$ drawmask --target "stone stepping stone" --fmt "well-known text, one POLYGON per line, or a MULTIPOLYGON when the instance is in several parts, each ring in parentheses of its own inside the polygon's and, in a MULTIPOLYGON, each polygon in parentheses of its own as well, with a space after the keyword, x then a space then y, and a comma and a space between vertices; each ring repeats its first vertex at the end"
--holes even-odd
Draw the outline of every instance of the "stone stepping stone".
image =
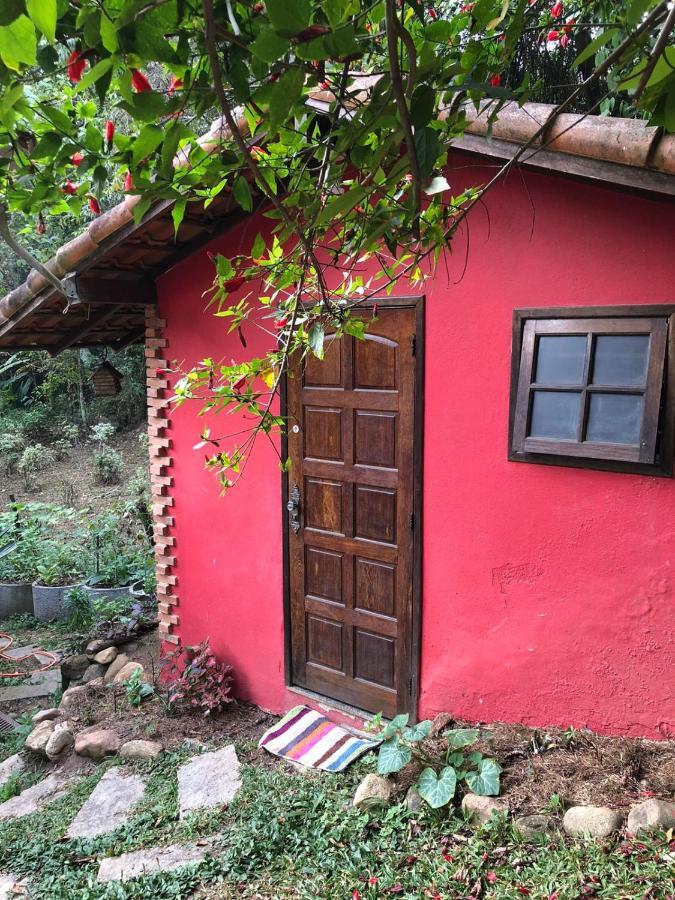
POLYGON ((0 704, 12 701, 52 696, 61 685, 61 674, 58 666, 43 672, 37 673, 27 680, 19 684, 0 687, 0 704))
POLYGON ((22 772, 26 767, 26 763, 24 757, 20 754, 16 754, 0 762, 0 787, 7 783, 13 776, 22 772))
POLYGON ((22 817, 34 813, 49 803, 54 801, 65 795, 77 779, 51 774, 37 784, 25 790, 16 796, 0 804, 0 820, 22 817))
POLYGON ((114 768, 105 773, 90 796, 74 818, 66 833, 67 838, 90 838, 109 833, 126 823, 129 819, 132 811, 144 795, 145 785, 142 779, 135 775, 126 773, 120 769, 114 768))
POLYGON ((0 874, 0 900, 17 900, 20 896, 28 897, 27 884, 26 879, 20 880, 10 874, 0 874))
POLYGON ((181 766, 178 771, 178 796, 181 819, 193 812, 230 803, 241 788, 240 767, 234 746, 230 745, 217 751, 205 753, 190 760, 181 766))
POLYGON ((190 864, 194 865, 203 861, 209 849, 207 845, 202 846, 192 845, 171 845, 141 850, 124 854, 118 857, 105 858, 101 861, 97 878, 98 883, 106 883, 112 881, 125 881, 153 873, 158 871, 169 872, 190 864))

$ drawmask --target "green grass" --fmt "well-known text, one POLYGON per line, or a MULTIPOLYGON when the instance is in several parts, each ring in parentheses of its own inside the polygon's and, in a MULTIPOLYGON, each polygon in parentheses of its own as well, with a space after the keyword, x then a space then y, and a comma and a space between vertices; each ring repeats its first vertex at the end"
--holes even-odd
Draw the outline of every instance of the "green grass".
POLYGON ((110 763, 79 784, 68 796, 35 815, 17 821, 0 823, 0 870, 30 878, 33 895, 45 900, 113 900, 184 898, 201 888, 200 896, 211 898, 253 897, 349 900, 356 889, 364 900, 393 897, 416 900, 437 895, 444 900, 477 897, 504 900, 528 895, 539 900, 557 894, 558 900, 590 897, 631 900, 646 897, 664 900, 675 891, 673 857, 663 833, 634 843, 618 840, 571 843, 558 836, 539 844, 524 843, 504 820, 474 831, 460 818, 430 811, 413 816, 398 804, 381 813, 360 813, 350 806, 357 780, 370 768, 372 760, 365 759, 344 775, 294 774, 281 769, 242 766, 243 788, 231 807, 179 822, 175 774, 179 763, 195 751, 185 750, 136 767, 149 779, 144 802, 128 825, 110 835, 91 840, 63 841, 64 829, 110 763), (214 857, 195 869, 120 884, 96 885, 98 858, 156 845, 192 840, 205 836, 215 838, 214 857))

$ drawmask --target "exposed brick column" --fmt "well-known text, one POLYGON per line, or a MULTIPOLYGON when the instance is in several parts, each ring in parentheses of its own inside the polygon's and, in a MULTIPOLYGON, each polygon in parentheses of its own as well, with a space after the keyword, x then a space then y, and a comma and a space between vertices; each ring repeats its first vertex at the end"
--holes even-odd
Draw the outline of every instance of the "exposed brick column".
POLYGON ((167 322, 157 317, 157 308, 153 306, 146 310, 146 342, 145 346, 148 416, 148 437, 155 551, 160 634, 163 641, 174 644, 179 644, 179 637, 171 632, 173 627, 178 625, 178 580, 173 571, 176 562, 175 551, 175 538, 171 533, 174 524, 173 509, 174 500, 170 495, 173 479, 171 472, 173 461, 171 450, 172 442, 169 436, 169 382, 166 372, 168 365, 167 353, 168 341, 162 334, 167 322))

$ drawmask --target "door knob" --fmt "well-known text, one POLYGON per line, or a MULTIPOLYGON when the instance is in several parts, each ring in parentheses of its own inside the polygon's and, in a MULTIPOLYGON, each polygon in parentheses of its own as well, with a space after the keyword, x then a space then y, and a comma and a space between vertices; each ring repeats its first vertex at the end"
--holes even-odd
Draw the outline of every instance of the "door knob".
POLYGON ((291 490, 287 504, 287 509, 289 513, 289 520, 290 526, 294 533, 298 533, 300 529, 300 505, 301 499, 300 490, 297 484, 291 490))

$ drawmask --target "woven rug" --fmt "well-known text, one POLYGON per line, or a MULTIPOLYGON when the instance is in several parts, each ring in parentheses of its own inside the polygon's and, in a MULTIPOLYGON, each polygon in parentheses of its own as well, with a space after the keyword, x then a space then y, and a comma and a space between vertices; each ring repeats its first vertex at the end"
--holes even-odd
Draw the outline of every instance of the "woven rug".
POLYGON ((306 706, 302 705, 292 709, 273 727, 266 731, 258 745, 274 755, 305 766, 332 772, 337 772, 342 770, 364 753, 378 746, 379 741, 363 739, 333 722, 325 716, 306 706))

